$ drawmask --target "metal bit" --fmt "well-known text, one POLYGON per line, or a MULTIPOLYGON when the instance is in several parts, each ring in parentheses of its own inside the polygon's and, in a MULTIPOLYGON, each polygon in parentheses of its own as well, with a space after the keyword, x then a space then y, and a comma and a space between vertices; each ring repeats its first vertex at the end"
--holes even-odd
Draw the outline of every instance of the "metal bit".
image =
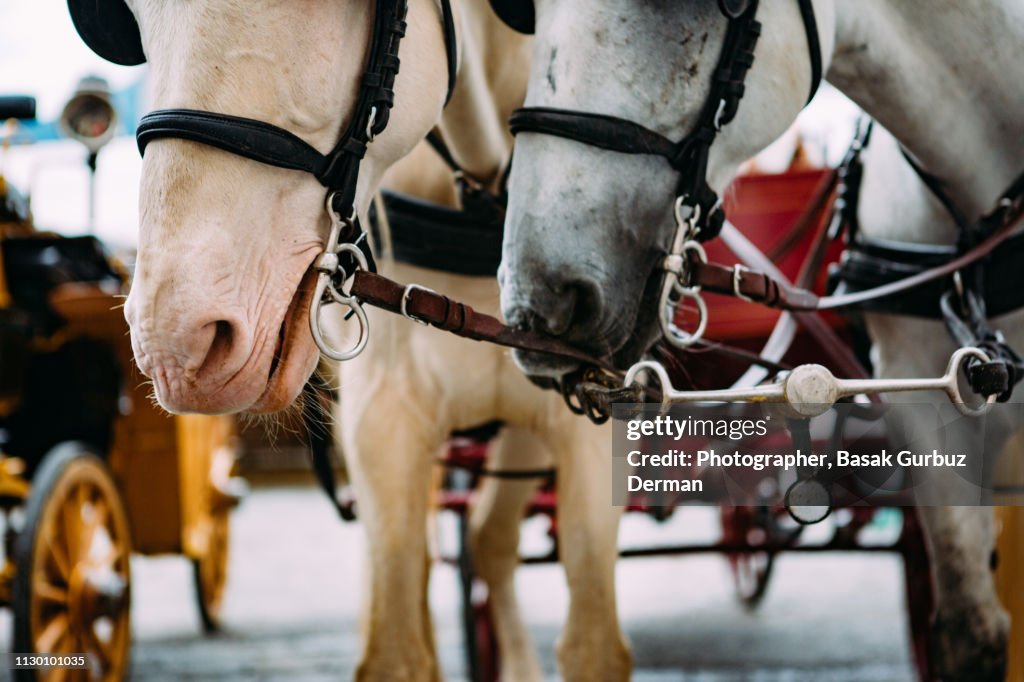
POLYGON ((673 388, 665 368, 660 363, 648 361, 635 364, 626 374, 624 386, 632 386, 641 372, 653 374, 662 387, 663 405, 712 402, 760 402, 786 405, 797 417, 809 418, 823 414, 841 399, 866 394, 920 391, 942 391, 964 416, 979 416, 986 413, 996 401, 997 395, 987 396, 986 401, 975 407, 966 402, 959 388, 958 375, 962 363, 972 357, 988 363, 989 356, 978 348, 966 347, 958 350, 952 355, 944 375, 937 378, 905 379, 838 379, 823 365, 807 364, 796 367, 791 372, 780 374, 775 383, 746 388, 700 391, 680 391, 673 388))

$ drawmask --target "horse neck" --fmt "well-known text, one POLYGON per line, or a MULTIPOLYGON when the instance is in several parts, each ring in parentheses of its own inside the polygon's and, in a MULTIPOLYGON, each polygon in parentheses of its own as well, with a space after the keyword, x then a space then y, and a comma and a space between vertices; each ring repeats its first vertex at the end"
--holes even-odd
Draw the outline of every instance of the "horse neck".
POLYGON ((499 21, 486 2, 461 2, 460 70, 455 90, 438 126, 442 137, 462 169, 478 181, 493 185, 500 179, 511 153, 512 140, 506 124, 511 111, 522 104, 527 84, 530 40, 510 30, 499 21))
POLYGON ((1024 9, 1010 0, 964 3, 959 0, 857 0, 857 2, 836 1, 836 49, 827 78, 889 129, 928 172, 941 179, 958 205, 971 216, 975 217, 990 209, 1006 186, 1020 173, 1024 149, 1024 90, 1018 87, 1024 75, 1024 65, 1014 47, 1024 43, 1024 9))

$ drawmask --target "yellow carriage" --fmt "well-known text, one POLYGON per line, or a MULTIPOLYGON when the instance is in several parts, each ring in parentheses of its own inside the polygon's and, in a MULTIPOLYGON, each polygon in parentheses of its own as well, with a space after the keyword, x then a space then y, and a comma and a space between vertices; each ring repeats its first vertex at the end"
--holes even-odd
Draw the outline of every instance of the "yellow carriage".
MULTIPOLYGON (((131 553, 184 555, 193 562, 199 613, 207 631, 218 627, 228 561, 229 513, 244 492, 244 483, 231 475, 235 460, 234 422, 228 417, 169 416, 151 402, 149 386, 133 366, 127 326, 120 308, 127 290, 128 274, 94 237, 67 238, 34 230, 25 197, 0 177, 0 514, 4 535, 0 580, 0 604, 13 608, 14 654, 88 654, 85 671, 75 670, 72 679, 120 680, 127 674, 130 647, 131 553)), ((17 679, 63 679, 70 670, 15 669, 17 679)), ((0 121, 16 111, 23 114, 30 101, 0 98, 0 121)))

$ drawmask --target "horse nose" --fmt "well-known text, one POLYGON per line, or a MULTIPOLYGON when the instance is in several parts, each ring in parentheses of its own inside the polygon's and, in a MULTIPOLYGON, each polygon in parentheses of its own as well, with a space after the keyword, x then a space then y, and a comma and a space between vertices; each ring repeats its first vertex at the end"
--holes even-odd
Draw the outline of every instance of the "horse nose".
MULTIPOLYGON (((144 296, 146 288, 144 283, 132 292, 125 307, 125 315, 132 332, 132 343, 139 369, 156 382, 161 397, 168 397, 168 403, 177 405, 178 394, 200 387, 215 388, 225 383, 245 366, 252 353, 252 332, 241 313, 237 315, 212 301, 205 301, 191 305, 161 297, 165 314, 156 314, 155 296, 144 296)), ((275 339, 268 339, 264 342, 272 344, 275 339)))
POLYGON ((551 336, 566 337, 572 340, 585 340, 601 319, 601 299, 599 286, 592 280, 582 276, 575 276, 566 281, 543 286, 535 292, 520 299, 508 308, 506 316, 509 324, 520 329, 536 331, 551 336))
POLYGON ((237 323, 223 318, 203 324, 196 335, 196 343, 192 357, 186 360, 186 374, 194 366, 194 379, 201 383, 207 379, 215 381, 224 375, 234 373, 238 369, 239 361, 244 362, 250 351, 236 342, 240 336, 237 323))

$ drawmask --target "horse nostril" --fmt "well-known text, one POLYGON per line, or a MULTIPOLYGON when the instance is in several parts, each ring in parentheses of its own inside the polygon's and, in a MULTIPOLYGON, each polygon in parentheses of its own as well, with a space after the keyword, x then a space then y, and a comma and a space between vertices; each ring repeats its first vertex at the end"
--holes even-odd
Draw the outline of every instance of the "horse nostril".
POLYGON ((599 324, 601 303, 600 296, 595 284, 583 279, 545 287, 542 295, 533 294, 527 301, 510 308, 505 321, 511 326, 521 331, 533 331, 556 337, 570 336, 582 338, 599 324))
POLYGON ((548 317, 548 327, 551 333, 558 336, 570 336, 582 341, 600 325, 603 313, 603 303, 601 293, 595 281, 585 278, 581 278, 572 282, 570 286, 556 297, 555 313, 548 317))
POLYGON ((198 377, 207 374, 216 374, 221 370, 232 354, 236 335, 234 327, 228 320, 217 320, 206 325, 207 329, 213 325, 213 333, 208 347, 197 372, 198 377))
POLYGON ((515 306, 506 317, 506 321, 508 325, 520 331, 530 331, 535 327, 536 315, 529 309, 524 306, 515 306))
POLYGON ((542 331, 552 336, 562 336, 572 327, 576 314, 578 294, 579 289, 574 285, 561 293, 556 293, 551 310, 539 320, 542 331))

